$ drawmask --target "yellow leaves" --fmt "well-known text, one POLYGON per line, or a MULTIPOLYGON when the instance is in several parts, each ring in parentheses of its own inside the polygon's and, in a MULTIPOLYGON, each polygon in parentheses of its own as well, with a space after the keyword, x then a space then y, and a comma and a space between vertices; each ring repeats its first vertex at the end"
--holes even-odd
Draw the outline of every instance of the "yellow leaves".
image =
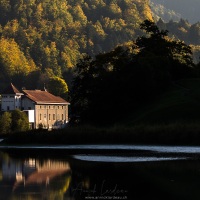
POLYGON ((61 58, 65 66, 69 67, 67 68, 72 68, 73 66, 73 64, 72 64, 70 56, 65 52, 62 52, 61 54, 61 58))
POLYGON ((126 24, 125 20, 121 19, 122 18, 116 19, 111 19, 107 17, 106 17, 102 19, 103 23, 103 27, 105 27, 107 29, 112 29, 116 31, 121 31, 126 25, 126 24))
POLYGON ((16 20, 13 20, 7 23, 4 28, 4 34, 11 36, 15 36, 15 35, 17 32, 19 28, 19 25, 18 20, 14 19, 16 20))
POLYGON ((93 47, 94 45, 93 41, 90 39, 89 38, 87 42, 89 47, 93 47))
POLYGON ((87 18, 82 9, 80 5, 76 5, 73 9, 74 14, 74 18, 76 21, 80 21, 82 24, 86 25, 87 23, 87 18))
POLYGON ((53 76, 55 77, 51 77, 49 80, 48 85, 48 90, 52 93, 57 96, 62 96, 68 92, 68 86, 64 79, 60 78, 61 77, 53 76))
POLYGON ((143 19, 147 19, 151 21, 154 21, 153 18, 151 10, 148 4, 143 4, 142 2, 141 7, 141 11, 142 9, 141 13, 143 14, 142 18, 143 16, 143 19))
POLYGON ((16 42, 15 43, 14 39, 9 39, 1 38, 0 41, 0 47, 1 45, 0 52, 0 56, 1 66, 3 67, 3 71, 7 74, 6 75, 12 76, 16 74, 22 74, 26 75, 32 71, 36 70, 36 67, 33 61, 31 60, 27 60, 24 54, 20 49, 16 42))
POLYGON ((122 12, 121 8, 115 3, 111 3, 109 6, 112 13, 115 14, 121 14, 122 12))
POLYGON ((43 10, 42 4, 40 2, 37 6, 37 8, 35 16, 39 18, 43 17, 42 16, 43 10))
POLYGON ((98 20, 93 26, 95 30, 99 37, 103 37, 101 38, 105 37, 106 34, 105 33, 100 22, 98 20))

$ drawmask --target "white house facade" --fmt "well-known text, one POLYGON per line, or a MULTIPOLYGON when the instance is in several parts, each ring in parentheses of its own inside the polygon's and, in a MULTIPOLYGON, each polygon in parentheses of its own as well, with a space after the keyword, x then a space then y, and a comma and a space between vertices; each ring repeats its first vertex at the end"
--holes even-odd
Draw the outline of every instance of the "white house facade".
POLYGON ((18 91, 12 83, 7 89, 6 87, 6 89, 1 96, 2 97, 1 102, 1 109, 2 111, 6 111, 18 109, 21 109, 21 101, 23 94, 24 93, 19 92, 19 89, 18 91))

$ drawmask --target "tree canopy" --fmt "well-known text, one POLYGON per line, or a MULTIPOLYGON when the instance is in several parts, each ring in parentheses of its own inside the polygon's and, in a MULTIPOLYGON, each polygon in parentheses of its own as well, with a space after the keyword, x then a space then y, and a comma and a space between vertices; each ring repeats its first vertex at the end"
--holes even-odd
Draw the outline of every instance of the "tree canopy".
MULTIPOLYGON (((111 1, 103 0, 99 1, 83 0, 79 1, 71 0, 37 0, 23 1, 4 0, 0 2, 0 34, 1 46, 7 46, 1 49, 1 68, 5 69, 5 73, 2 69, 2 76, 7 76, 9 73, 9 78, 20 88, 25 86, 37 88, 40 84, 41 80, 35 80, 34 85, 23 85, 27 83, 23 75, 31 77, 34 70, 41 74, 46 73, 46 69, 51 69, 55 77, 64 78, 63 74, 67 72, 72 72, 69 68, 73 68, 81 57, 83 53, 89 53, 92 57, 101 52, 106 52, 111 50, 116 46, 134 38, 138 33, 140 22, 147 18, 152 19, 151 12, 147 0, 142 1, 138 0, 119 0, 111 1), (15 81, 22 78, 25 81, 15 81), (23 73, 20 72, 23 66, 23 73)), ((5 84, 2 78, 1 86, 5 84)), ((71 82, 68 78, 65 82, 71 82)))
MULTIPOLYGON (((74 69, 80 58, 87 54, 92 58, 99 54, 107 54, 118 46, 135 40, 144 33, 145 29, 140 29, 140 24, 147 19, 151 21, 153 20, 151 7, 149 5, 149 0, 77 0, 21 0, 17 1, 11 0, 2 0, 0 3, 0 43, 1 47, 0 54, 0 67, 1 71, 0 80, 0 92, 10 80, 19 88, 26 87, 30 89, 41 89, 45 83, 49 82, 52 77, 64 80, 68 86, 70 91, 74 74, 74 69)), ((186 44, 192 44, 192 50, 194 53, 196 63, 199 62, 200 49, 199 44, 199 23, 192 25, 186 20, 181 20, 178 22, 170 21, 166 23, 159 19, 158 24, 159 30, 157 30, 159 34, 163 34, 161 30, 169 30, 169 37, 186 41, 186 44)), ((180 59, 185 62, 185 58, 176 56, 176 59, 180 59)), ((181 42, 179 41, 180 46, 182 46, 181 42)))
POLYGON ((168 31, 164 30, 160 31, 154 22, 146 20, 141 24, 141 29, 147 33, 144 36, 138 37, 136 41, 116 48, 114 50, 104 54, 99 54, 93 59, 87 55, 76 65, 76 75, 74 82, 72 93, 72 101, 73 111, 80 115, 84 120, 88 120, 98 124, 103 123, 113 123, 116 121, 121 119, 128 112, 135 109, 147 101, 152 99, 165 90, 175 81, 181 78, 191 77, 194 66, 192 56, 191 48, 181 41, 171 40, 168 36, 168 31))
POLYGON ((18 110, 16 110, 9 112, 4 112, 0 117, 0 130, 1 134, 7 134, 16 132, 20 132, 29 130, 29 123, 27 115, 23 112, 17 109, 18 110))

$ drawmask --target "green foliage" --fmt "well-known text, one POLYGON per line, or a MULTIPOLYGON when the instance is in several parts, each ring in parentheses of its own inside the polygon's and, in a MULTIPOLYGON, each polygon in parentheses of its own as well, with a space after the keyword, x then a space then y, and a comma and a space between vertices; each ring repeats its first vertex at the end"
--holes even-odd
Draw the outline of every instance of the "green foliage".
POLYGON ((150 36, 148 37, 143 36, 138 38, 136 44, 140 47, 140 53, 138 54, 143 56, 141 57, 145 60, 146 56, 146 54, 148 58, 150 53, 153 58, 155 58, 156 57, 159 61, 161 58, 161 62, 163 62, 163 68, 166 68, 169 72, 172 80, 183 78, 190 75, 191 70, 194 65, 192 57, 192 54, 191 47, 187 45, 183 42, 178 40, 173 40, 167 37, 168 35, 168 31, 162 30, 160 31, 154 22, 151 22, 145 19, 144 23, 141 24, 141 28, 147 32, 150 36))
POLYGON ((64 80, 64 79, 57 77, 54 77, 50 78, 47 85, 48 91, 57 96, 60 96, 65 98, 66 99, 68 91, 68 87, 65 81, 64 80))
POLYGON ((139 106, 146 103, 147 99, 153 99, 159 94, 166 90, 172 82, 181 78, 191 77, 194 65, 192 59, 192 55, 191 48, 182 42, 169 39, 168 32, 164 30, 160 31, 154 22, 146 20, 141 25, 141 29, 145 31, 146 35, 138 38, 136 42, 115 48, 113 51, 103 54, 99 54, 93 59, 88 56, 81 60, 76 67, 76 75, 72 90, 72 110, 79 115, 85 120, 99 124, 104 123, 113 123, 121 119, 122 116, 134 110, 139 106))
POLYGON ((11 124, 12 122, 11 113, 7 112, 5 112, 1 115, 0 120, 0 133, 5 134, 10 133, 11 131, 11 124))
MULTIPOLYGON (((29 76, 30 80, 34 78, 35 70, 41 74, 46 73, 46 69, 51 69, 55 77, 63 78, 62 75, 70 68, 74 67, 82 56, 82 54, 87 52, 92 57, 101 52, 108 52, 118 45, 131 40, 136 37, 140 22, 145 19, 152 18, 148 2, 148 0, 142 1, 137 0, 131 1, 126 0, 125 2, 121 0, 112 1, 102 0, 81 0, 77 1, 69 0, 46 0, 14 1, 2 0, 0 3, 0 33, 1 47, 8 45, 0 50, 0 66, 2 70, 1 78, 2 82, 6 82, 8 78, 14 80, 15 85, 22 88, 26 82, 25 77, 29 76), (3 77, 6 77, 4 81, 3 77), (17 79, 22 81, 16 81, 17 79)), ((34 85, 39 86, 42 80, 37 79, 34 85)), ((33 85, 25 85, 29 88, 33 85)), ((65 80, 67 83, 71 80, 65 80)), ((43 75, 38 77, 43 77, 43 75)))
POLYGON ((0 120, 0 132, 3 134, 7 134, 15 132, 21 132, 29 130, 29 124, 27 115, 23 112, 19 110, 15 110, 11 112, 5 112, 1 115, 0 120))
POLYGON ((11 112, 12 124, 11 128, 12 132, 21 132, 29 130, 29 124, 27 115, 22 111, 19 110, 15 110, 11 112))

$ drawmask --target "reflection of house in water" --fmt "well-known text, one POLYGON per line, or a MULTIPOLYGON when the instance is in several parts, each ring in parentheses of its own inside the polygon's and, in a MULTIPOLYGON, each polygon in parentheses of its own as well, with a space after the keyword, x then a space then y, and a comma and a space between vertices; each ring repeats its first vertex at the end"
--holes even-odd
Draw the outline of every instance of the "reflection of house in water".
POLYGON ((10 159, 6 159, 8 160, 4 160, 2 164, 2 176, 4 181, 20 181, 24 178, 23 177, 22 173, 23 165, 19 160, 18 162, 14 160, 10 159))
POLYGON ((30 158, 22 162, 12 159, 8 158, 10 159, 4 160, 3 159, 2 165, 2 169, 3 181, 8 181, 13 183, 13 191, 18 190, 16 189, 20 188, 20 190, 29 186, 38 185, 43 185, 44 187, 48 187, 48 186, 55 178, 67 173, 70 172, 70 167, 68 162, 64 162, 51 160, 44 160, 42 161, 35 159, 30 158))
POLYGON ((37 160, 29 160, 27 166, 27 160, 25 163, 26 168, 24 168, 25 179, 24 182, 25 185, 32 184, 44 184, 48 185, 49 183, 52 179, 65 173, 68 171, 70 171, 70 167, 68 163, 66 162, 61 162, 49 160, 46 160, 42 162, 40 162, 37 160), (29 173, 29 172, 31 168, 36 168, 34 169, 36 170, 31 173, 29 173))

